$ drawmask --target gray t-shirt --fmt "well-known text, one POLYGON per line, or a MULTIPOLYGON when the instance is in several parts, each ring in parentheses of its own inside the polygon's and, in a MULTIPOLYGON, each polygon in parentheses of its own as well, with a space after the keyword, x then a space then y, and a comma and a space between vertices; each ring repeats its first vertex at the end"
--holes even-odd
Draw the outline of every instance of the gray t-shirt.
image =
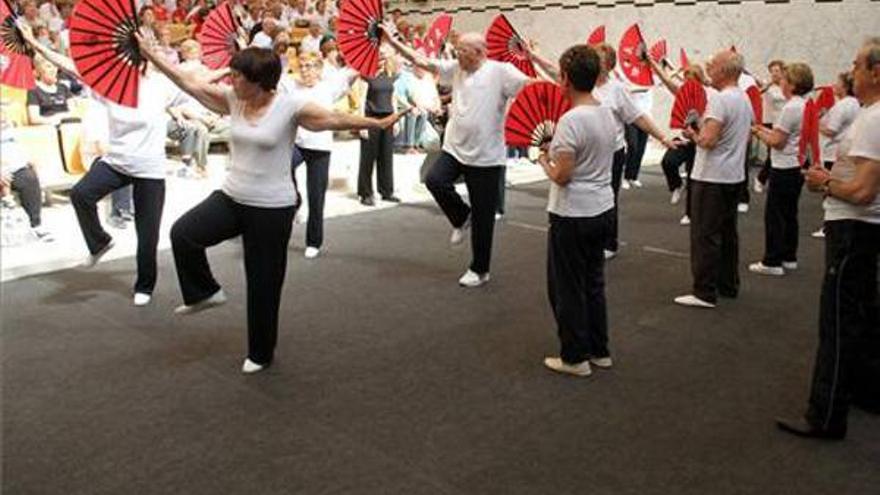
POLYGON ((614 78, 610 78, 602 85, 594 88, 593 93, 594 97, 600 101, 603 105, 610 108, 615 119, 615 127, 616 135, 615 140, 616 144, 615 151, 625 147, 625 125, 631 124, 641 116, 645 114, 636 103, 624 84, 614 78))
POLYGON ((713 89, 707 89, 707 107, 702 119, 703 123, 713 119, 722 125, 719 141, 712 150, 697 146, 694 165, 691 177, 696 180, 713 183, 733 184, 745 181, 745 171, 744 167, 747 145, 750 138, 750 128, 754 117, 750 102, 744 91, 738 87, 728 87, 719 92, 713 89))
POLYGON ((611 186, 611 168, 616 145, 615 118, 610 108, 604 104, 600 106, 577 106, 561 117, 549 149, 552 155, 559 152, 569 152, 574 154, 575 166, 569 183, 564 186, 551 183, 547 210, 557 215, 567 217, 593 217, 603 213, 614 207, 614 198, 611 186))
POLYGON ((798 158, 799 143, 802 125, 804 110, 806 102, 802 96, 794 95, 786 102, 773 126, 773 129, 781 131, 787 135, 785 146, 781 149, 771 148, 771 167, 777 169, 791 169, 799 167, 798 158))
POLYGON ((222 188, 223 192, 239 203, 250 206, 266 208, 279 208, 293 206, 296 202, 296 192, 292 181, 290 164, 297 127, 297 115, 307 101, 290 93, 279 91, 261 117, 252 123, 242 115, 244 103, 236 97, 231 87, 226 93, 231 115, 231 165, 222 188))
MULTIPOLYGON (((864 158, 880 163, 880 102, 876 102, 869 107, 861 109, 854 123, 845 132, 838 149, 838 158, 831 172, 833 178, 842 181, 852 180, 856 174, 855 158, 864 158)), ((829 197, 824 201, 825 221, 846 220, 857 220, 874 224, 880 224, 880 193, 871 204, 863 206, 855 205, 833 197, 829 197)))
POLYGON ((831 136, 821 136, 823 142, 822 157, 823 161, 835 161, 837 157, 838 146, 844 133, 855 120, 860 110, 860 105, 857 99, 852 96, 846 96, 835 103, 833 107, 821 119, 820 124, 835 135, 831 136))

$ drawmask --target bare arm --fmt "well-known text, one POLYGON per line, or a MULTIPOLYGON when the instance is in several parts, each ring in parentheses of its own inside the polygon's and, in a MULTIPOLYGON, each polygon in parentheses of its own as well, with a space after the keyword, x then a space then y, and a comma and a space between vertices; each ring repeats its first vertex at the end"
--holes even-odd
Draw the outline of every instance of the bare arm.
POLYGON ((531 44, 526 44, 526 51, 531 61, 535 63, 553 82, 559 83, 561 79, 560 71, 557 64, 554 63, 550 60, 542 56, 536 52, 531 44))
POLYGON ((553 154, 553 158, 549 157, 547 153, 542 153, 537 160, 542 167, 549 179, 557 185, 564 186, 570 182, 575 165, 575 156, 573 152, 569 151, 561 151, 553 154))
POLYGON ((777 128, 767 129, 762 126, 755 125, 752 129, 753 134, 760 140, 772 148, 778 150, 784 149, 786 143, 789 135, 777 128))
POLYGON ((722 127, 722 123, 720 121, 713 119, 708 119, 703 122, 697 134, 690 129, 686 129, 682 132, 698 146, 710 150, 716 147, 720 139, 722 127))
POLYGON ((655 74, 660 78, 664 85, 673 96, 676 94, 680 86, 676 82, 672 80, 671 76, 667 72, 667 71, 651 58, 649 56, 648 61, 655 74))
POLYGON ((415 65, 425 70, 434 72, 439 70, 439 60, 428 58, 395 38, 396 28, 391 22, 385 22, 382 26, 385 36, 382 38, 389 43, 393 48, 405 58, 415 65))
POLYGON ((52 50, 41 44, 34 36, 30 25, 22 18, 16 24, 22 34, 23 39, 34 51, 42 56, 55 66, 69 74, 81 80, 83 80, 77 69, 74 61, 70 58, 52 50))
POLYGON ((880 161, 859 157, 853 157, 857 174, 850 181, 844 181, 837 179, 832 179, 828 170, 820 166, 814 166, 806 173, 806 181, 809 188, 814 191, 823 191, 828 195, 856 205, 868 205, 874 202, 880 192, 880 161))
POLYGON ((662 143, 665 147, 674 149, 676 146, 673 142, 669 140, 657 126, 651 118, 645 114, 643 114, 637 118, 634 122, 635 125, 662 143))
POLYGON ((311 131, 344 130, 383 129, 391 126, 407 112, 396 113, 380 119, 371 118, 330 111, 314 103, 306 103, 298 113, 297 118, 299 125, 311 131))

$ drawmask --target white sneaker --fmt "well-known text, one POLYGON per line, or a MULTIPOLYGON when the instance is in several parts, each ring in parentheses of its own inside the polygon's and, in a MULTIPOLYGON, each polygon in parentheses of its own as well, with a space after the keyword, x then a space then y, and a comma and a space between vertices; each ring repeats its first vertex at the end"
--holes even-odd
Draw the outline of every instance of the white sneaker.
POLYGON ((826 237, 824 229, 824 227, 823 227, 810 234, 812 238, 824 239, 826 237))
POLYGON ((500 213, 495 213, 495 221, 499 221, 503 220, 504 216, 504 214, 500 213))
POLYGON ((459 285, 466 287, 472 287, 470 288, 478 287, 487 283, 490 279, 489 273, 487 273, 480 275, 476 273, 469 269, 459 280, 459 285))
POLYGON ((614 258, 617 256, 618 252, 605 249, 604 252, 604 258, 605 260, 609 260, 614 258))
POLYGON ((85 261, 82 266, 86 268, 91 268, 95 266, 100 260, 116 243, 112 240, 95 254, 90 254, 85 261))
POLYGON ((637 188, 641 188, 643 187, 643 183, 641 181, 637 180, 633 180, 629 182, 631 182, 631 185, 637 188))
POLYGON ((689 226, 691 223, 691 221, 688 215, 684 215, 679 221, 680 225, 685 226, 689 226))
POLYGON ((676 205, 680 202, 683 190, 683 189, 684 188, 680 187, 672 191, 670 200, 670 204, 675 205, 676 205))
POLYGON ((304 257, 307 259, 313 259, 319 256, 320 252, 320 249, 316 247, 309 246, 305 249, 304 253, 304 257))
POLYGON ((151 295, 149 294, 136 292, 133 297, 133 302, 134 306, 138 306, 139 307, 148 305, 151 301, 151 295))
POLYGON ((686 306, 711 309, 715 308, 715 304, 701 299, 693 295, 685 295, 674 298, 674 302, 681 305, 686 306))
POLYGON ((761 261, 749 264, 749 270, 754 273, 773 276, 783 276, 785 273, 783 267, 772 267, 764 265, 761 261))
POLYGON ((794 262, 782 262, 782 268, 785 270, 797 270, 798 266, 798 264, 795 260, 794 262))
POLYGON ((759 181, 757 177, 756 177, 753 182, 753 191, 756 193, 763 193, 764 189, 764 185, 759 181))
POLYGON ((252 361, 248 358, 246 358, 243 363, 242 368, 242 372, 246 374, 251 374, 256 373, 263 370, 265 366, 256 363, 252 361))
POLYGON ((739 203, 737 206, 737 211, 740 213, 747 213, 749 210, 749 204, 747 203, 739 203))
POLYGON ((590 358, 589 361, 590 363, 598 368, 603 369, 609 369, 613 366, 613 362, 611 357, 604 357, 600 358, 590 358))
POLYGON ((466 232, 470 229, 470 217, 469 217, 462 226, 458 228, 453 228, 450 238, 450 244, 455 245, 459 245, 464 241, 466 232))
POLYGON ((47 243, 56 241, 53 234, 49 231, 41 227, 32 227, 32 232, 39 241, 47 243))
POLYGON ((627 190, 631 189, 632 185, 629 180, 625 179, 622 182, 621 187, 626 190, 627 190))
POLYGON ((558 357, 546 357, 543 362, 545 367, 557 372, 582 377, 588 376, 592 374, 589 361, 584 361, 577 364, 567 364, 558 357))
POLYGON ((189 315, 227 303, 227 299, 222 289, 220 289, 208 298, 191 305, 182 305, 177 307, 174 311, 175 314, 180 315, 189 315))

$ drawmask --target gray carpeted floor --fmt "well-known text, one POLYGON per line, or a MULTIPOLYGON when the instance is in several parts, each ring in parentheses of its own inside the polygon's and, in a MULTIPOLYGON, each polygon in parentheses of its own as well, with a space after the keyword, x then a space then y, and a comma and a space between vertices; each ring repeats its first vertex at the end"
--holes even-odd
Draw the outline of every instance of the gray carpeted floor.
POLYGON ((171 315, 180 300, 170 253, 161 253, 160 281, 152 306, 138 310, 129 304, 133 259, 103 264, 93 271, 70 270, 2 285, 3 487, 8 494, 646 494, 876 494, 880 488, 880 418, 854 410, 847 441, 831 444, 803 441, 776 432, 773 416, 803 411, 815 344, 818 292, 822 266, 822 242, 808 238, 821 216, 817 197, 802 197, 801 269, 786 278, 770 279, 747 273, 746 264, 759 258, 763 245, 762 196, 753 197, 753 211, 740 217, 742 290, 739 300, 724 300, 715 311, 692 310, 671 304, 672 297, 690 291, 687 229, 677 225, 681 207, 670 206, 661 176, 646 172, 646 189, 623 192, 622 238, 627 244, 607 268, 614 369, 583 380, 554 375, 541 367, 542 356, 557 352, 557 342, 545 292, 545 183, 510 190, 507 220, 498 225, 491 283, 482 290, 464 290, 455 285, 468 260, 468 251, 448 248, 448 227, 434 205, 405 205, 397 209, 330 220, 324 256, 312 262, 301 259, 302 226, 297 226, 285 288, 279 346, 274 367, 261 375, 245 377, 238 371, 245 347, 244 289, 239 244, 229 242, 210 251, 213 266, 231 301, 224 307, 185 319, 171 315))

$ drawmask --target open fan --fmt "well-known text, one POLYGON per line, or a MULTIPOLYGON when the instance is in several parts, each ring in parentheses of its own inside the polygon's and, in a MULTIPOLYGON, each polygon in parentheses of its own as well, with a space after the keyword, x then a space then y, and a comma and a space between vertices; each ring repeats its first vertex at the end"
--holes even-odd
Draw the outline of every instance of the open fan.
POLYGON ((639 28, 637 24, 633 24, 624 34, 621 39, 619 44, 618 55, 619 62, 622 70, 627 79, 634 84, 642 86, 652 86, 654 82, 651 68, 647 61, 647 52, 645 43, 639 28))
POLYGON ((593 30, 587 39, 587 45, 594 45, 604 43, 606 38, 604 25, 600 25, 600 26, 593 30))
POLYGON ((524 147, 529 146, 540 146, 551 140, 556 129, 556 125, 563 114, 571 108, 570 102, 558 85, 544 81, 527 84, 516 96, 508 112, 505 123, 505 141, 510 146, 524 147))
POLYGON ((0 5, 0 59, 0 84, 28 90, 34 88, 35 84, 31 57, 33 53, 24 40, 16 24, 17 14, 10 0, 1 0, 0 5))
POLYGON ((447 14, 440 14, 432 23, 424 39, 424 50, 429 57, 438 57, 447 38, 451 30, 453 19, 451 15, 447 14))
POLYGON ((811 99, 807 99, 804 109, 801 130, 798 147, 798 159, 801 166, 806 167, 812 164, 816 164, 821 163, 819 140, 819 121, 820 117, 818 104, 811 99))
POLYGON ((486 34, 487 50, 487 56, 491 59, 504 62, 509 62, 529 77, 536 77, 536 71, 525 50, 525 42, 503 14, 499 14, 493 21, 486 34))
POLYGON ((826 112, 834 106, 836 100, 834 94, 833 87, 829 85, 830 86, 821 86, 816 88, 816 92, 815 101, 819 112, 822 113, 826 112))
POLYGON ((379 68, 379 47, 381 39, 381 30, 380 23, 383 17, 382 0, 348 0, 342 3, 337 25, 338 35, 338 45, 343 58, 347 64, 355 69, 364 77, 371 78, 375 76, 379 68))
POLYGON ((752 85, 747 88, 746 93, 752 107, 755 125, 763 123, 763 105, 761 92, 757 86, 752 85))
POLYGON ((209 13, 196 37, 202 48, 202 60, 210 69, 215 70, 227 67, 235 53, 240 49, 239 41, 241 26, 239 19, 228 2, 224 2, 209 13))
POLYGON ((667 67, 670 65, 667 60, 667 44, 665 39, 661 39, 651 46, 649 50, 649 54, 652 60, 667 67))
POLYGON ((683 69, 687 69, 690 65, 690 63, 685 50, 684 48, 680 48, 680 67, 683 69))
POLYGON ((139 71, 144 61, 140 53, 135 34, 139 26, 134 0, 82 0, 75 5, 70 21, 70 51, 80 76, 95 91, 110 100, 125 106, 136 107, 138 99, 139 71))
POLYGON ((707 96, 706 91, 703 85, 692 79, 688 79, 685 83, 681 85, 676 93, 670 119, 670 128, 682 129, 695 126, 704 112, 707 104, 707 96))

